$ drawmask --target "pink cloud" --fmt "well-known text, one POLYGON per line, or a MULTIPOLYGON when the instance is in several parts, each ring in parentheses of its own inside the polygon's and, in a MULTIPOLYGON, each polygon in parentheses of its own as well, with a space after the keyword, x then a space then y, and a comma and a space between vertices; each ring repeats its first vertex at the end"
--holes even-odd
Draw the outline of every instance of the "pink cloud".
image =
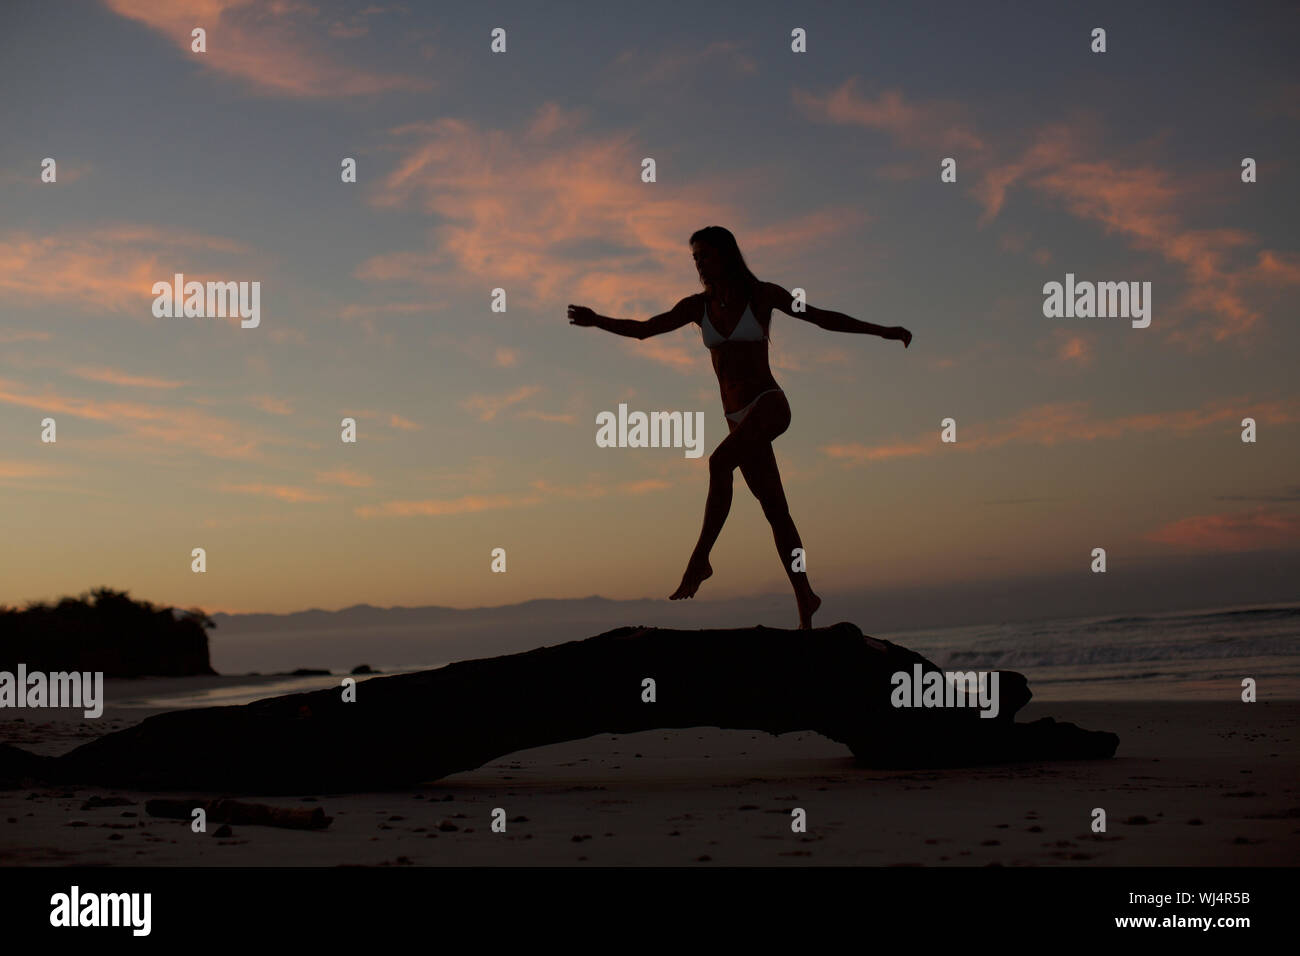
POLYGON ((316 481, 320 483, 333 484, 354 488, 369 487, 374 484, 374 480, 371 476, 343 467, 316 473, 316 481))
POLYGON ((261 483, 225 484, 220 490, 230 493, 265 496, 292 503, 315 503, 328 500, 327 496, 295 486, 265 484, 261 483))
POLYGON ((421 430, 423 426, 415 422, 394 413, 389 417, 389 426, 398 430, 409 431, 421 430))
POLYGON ((1056 334, 1055 358, 1060 362, 1081 367, 1085 367, 1091 365, 1094 358, 1093 346, 1089 338, 1083 335, 1069 333, 1062 330, 1056 334))
POLYGON ((250 397, 249 401, 256 407, 270 414, 285 416, 293 414, 293 408, 288 401, 263 395, 250 397))
POLYGON ((51 476, 60 473, 52 465, 32 462, 0 461, 0 480, 51 476))
POLYGON ((552 413, 530 409, 521 411, 515 416, 518 419, 532 419, 550 423, 555 423, 574 424, 577 418, 572 414, 564 413, 552 413))
POLYGON ((525 400, 542 391, 541 386, 522 386, 508 393, 497 395, 473 395, 459 403, 462 408, 475 415, 482 421, 491 421, 502 411, 525 400))
MULTIPOLYGON (((978 176, 972 194, 984 209, 978 224, 984 226, 999 216, 1012 189, 1023 186, 1059 203, 1076 219, 1097 223, 1141 251, 1151 252, 1182 269, 1187 286, 1161 323, 1170 341, 1193 347, 1251 333, 1261 317, 1257 294, 1271 287, 1288 289, 1300 284, 1300 256, 1260 249, 1252 266, 1233 263, 1234 254, 1260 242, 1252 233, 1232 228, 1196 228, 1186 225, 1187 209, 1204 202, 1206 176, 1174 174, 1166 169, 1164 154, 1145 163, 1103 154, 1101 124, 1091 117, 1080 116, 1039 128, 1017 158, 997 157, 959 105, 938 101, 908 102, 898 90, 885 91, 873 99, 857 94, 853 77, 836 90, 821 96, 800 92, 794 97, 810 116, 825 122, 862 126, 888 132, 899 145, 934 155, 939 150, 961 151, 978 176), (1182 327, 1181 315, 1207 313, 1214 318, 1182 327)), ((1051 260, 1051 253, 1040 247, 1032 256, 1041 265, 1051 260)), ((1023 240, 1013 236, 1002 241, 1017 249, 1023 240)))
POLYGON ((958 420, 958 440, 954 445, 940 442, 938 423, 932 432, 911 441, 897 441, 871 446, 855 443, 837 443, 822 447, 822 451, 831 458, 855 465, 894 458, 985 450, 1013 443, 1024 443, 1051 446, 1065 442, 1120 438, 1127 435, 1161 431, 1188 433, 1211 427, 1235 427, 1246 416, 1271 424, 1282 424, 1300 421, 1300 400, 1253 402, 1243 399, 1211 401, 1199 409, 1135 414, 1108 419, 1089 418, 1086 402, 1063 402, 1036 406, 992 425, 964 425, 958 420))
MULTIPOLYGON (((1071 216, 1100 224, 1106 232, 1121 236, 1137 249, 1151 252, 1181 268, 1187 286, 1175 304, 1180 313, 1211 313, 1215 320, 1170 330, 1169 340, 1195 346, 1205 340, 1219 341, 1251 332, 1262 315, 1254 301, 1261 288, 1300 285, 1300 258, 1285 252, 1258 250, 1253 266, 1234 263, 1235 254, 1259 242, 1253 234, 1236 228, 1192 228, 1184 225, 1185 212, 1203 195, 1197 177, 1177 177, 1159 165, 1136 165, 1112 158, 1097 158, 1095 144, 1072 127, 1057 125, 1045 128, 1018 160, 991 167, 973 192, 984 207, 981 225, 993 220, 1001 210, 1010 187, 1019 183, 1062 204, 1071 216)), ((1035 258, 1049 258, 1042 249, 1035 258)))
POLYGON ((0 295, 17 303, 43 304, 56 302, 76 305, 86 309, 128 311, 152 320, 153 282, 170 280, 175 271, 183 271, 188 279, 207 281, 194 263, 206 254, 247 255, 249 248, 228 240, 165 227, 119 224, 48 236, 35 236, 20 231, 0 235, 0 295))
MULTIPOLYGON (((22 384, 0 379, 0 403, 33 409, 43 415, 67 415, 116 427, 133 437, 145 439, 162 448, 188 448, 217 458, 244 459, 254 457, 260 438, 236 423, 190 407, 171 405, 153 405, 141 402, 103 401, 59 395, 48 389, 40 394, 24 393, 22 384)), ((67 436, 67 431, 61 428, 60 435, 67 436)))
MULTIPOLYGON (((511 305, 554 306, 558 319, 566 303, 586 304, 602 314, 641 319, 666 311, 685 295, 699 290, 686 241, 694 230, 712 222, 730 223, 757 270, 766 251, 784 258, 792 244, 815 247, 867 220, 863 210, 846 205, 756 227, 737 221, 742 206, 718 198, 763 183, 760 176, 742 173, 722 181, 675 182, 671 190, 639 181, 640 158, 646 153, 631 133, 583 134, 581 114, 549 103, 540 107, 524 134, 516 135, 452 117, 398 127, 391 134, 398 161, 368 198, 379 208, 418 209, 437 219, 423 248, 380 254, 362 262, 355 276, 376 285, 414 285, 429 290, 483 295, 485 289, 504 287, 511 305)), ((629 343, 629 352, 677 369, 707 368, 699 346, 667 345, 660 339, 629 343)))
MULTIPOLYGON (((858 77, 853 76, 832 91, 819 95, 800 90, 794 91, 793 100, 811 118, 824 122, 861 126, 886 132, 900 145, 923 151, 964 151, 977 154, 988 148, 969 120, 968 109, 958 102, 907 102, 900 90, 883 90, 873 99, 860 96, 856 90, 858 77)), ((940 156, 933 159, 936 177, 940 156)))
POLYGON ((656 362, 681 373, 696 373, 705 368, 701 359, 701 343, 699 330, 694 325, 676 332, 640 340, 628 340, 621 345, 624 351, 656 362))
POLYGON ((661 479, 643 479, 624 483, 619 487, 623 493, 631 495, 640 495, 668 489, 673 487, 672 483, 661 479))
POLYGON ((1252 511, 1234 513, 1191 516, 1167 524, 1145 535, 1146 540, 1172 545, 1187 550, 1232 552, 1295 547, 1300 541, 1300 515, 1271 508, 1260 508, 1252 511))
POLYGON ((530 481, 531 492, 484 495, 474 494, 457 497, 384 502, 376 505, 361 506, 353 510, 360 517, 431 517, 531 507, 553 498, 584 500, 604 497, 613 489, 622 495, 637 496, 670 488, 672 483, 658 479, 651 478, 623 482, 616 484, 594 480, 572 485, 557 485, 545 479, 530 481))
POLYGON ((391 501, 376 505, 360 506, 354 510, 357 515, 364 518, 387 517, 441 516, 525 507, 537 504, 542 500, 542 495, 531 495, 521 496, 505 494, 492 495, 468 495, 453 499, 431 499, 412 501, 391 501))
POLYGON ((69 374, 82 379, 127 387, 158 389, 174 389, 187 384, 182 381, 170 380, 147 376, 136 375, 120 370, 107 367, 78 367, 69 370, 69 374))
POLYGON ((580 485, 556 485, 544 479, 538 479, 530 483, 533 488, 550 496, 578 499, 585 499, 603 497, 608 493, 608 484, 600 481, 590 480, 580 485))
POLYGON ((330 53, 330 38, 363 36, 359 22, 350 25, 323 21, 317 8, 307 3, 279 0, 267 3, 260 0, 103 0, 113 13, 141 23, 169 39, 194 66, 238 79, 256 93, 305 98, 351 96, 401 91, 423 91, 433 87, 427 78, 376 72, 345 63, 330 53), (206 29, 207 53, 191 53, 191 32, 196 26, 206 29))

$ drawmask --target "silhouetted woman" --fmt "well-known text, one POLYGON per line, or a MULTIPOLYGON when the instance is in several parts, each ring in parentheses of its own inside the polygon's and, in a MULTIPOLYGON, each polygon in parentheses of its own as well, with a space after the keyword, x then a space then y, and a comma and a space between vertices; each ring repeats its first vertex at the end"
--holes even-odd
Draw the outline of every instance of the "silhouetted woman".
POLYGON ((883 327, 809 305, 796 314, 791 294, 779 285, 758 280, 748 268, 731 231, 719 226, 708 226, 689 238, 694 261, 705 291, 683 298, 672 310, 645 321, 615 319, 598 315, 586 307, 569 305, 568 316, 572 325, 588 326, 639 339, 669 332, 691 323, 699 323, 704 344, 709 348, 730 432, 709 457, 710 481, 701 534, 678 588, 670 599, 692 598, 701 582, 713 574, 708 557, 727 517, 732 499, 734 469, 739 467, 750 490, 758 500, 773 529, 777 549, 796 596, 801 628, 809 628, 821 600, 811 589, 806 572, 793 570, 795 550, 803 547, 789 512, 771 442, 788 428, 792 417, 788 401, 772 375, 768 360, 768 332, 773 308, 831 331, 872 334, 910 344, 912 334, 902 327, 883 327))

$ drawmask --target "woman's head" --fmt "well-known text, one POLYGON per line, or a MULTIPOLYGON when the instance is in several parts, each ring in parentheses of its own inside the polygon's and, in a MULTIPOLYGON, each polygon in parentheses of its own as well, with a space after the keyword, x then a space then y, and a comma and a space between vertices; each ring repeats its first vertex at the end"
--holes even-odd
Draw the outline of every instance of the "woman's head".
POLYGON ((733 234, 726 228, 714 225, 703 228, 692 234, 689 242, 701 282, 707 290, 722 284, 754 285, 759 282, 748 267, 733 234))

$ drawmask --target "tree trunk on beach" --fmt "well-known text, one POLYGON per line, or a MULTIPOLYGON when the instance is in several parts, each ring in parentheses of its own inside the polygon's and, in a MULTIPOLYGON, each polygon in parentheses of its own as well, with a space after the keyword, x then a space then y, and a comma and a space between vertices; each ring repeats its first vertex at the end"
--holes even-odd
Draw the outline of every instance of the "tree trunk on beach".
POLYGON ((847 745, 863 766, 884 768, 959 766, 1005 761, 1110 757, 1119 738, 1046 719, 1018 725, 1013 716, 1031 697, 1023 675, 999 671, 997 717, 981 717, 974 698, 964 707, 897 707, 893 675, 938 672, 936 664, 891 642, 866 637, 850 623, 808 631, 752 628, 697 630, 624 627, 587 639, 506 656, 460 662, 433 670, 366 680, 355 687, 355 702, 345 702, 341 686, 233 706, 171 711, 83 745, 60 758, 38 758, 12 747, 0 748, 0 781, 22 777, 143 789, 295 794, 400 788, 472 769, 515 751, 601 734, 705 726, 781 733, 812 730, 847 745), (646 702, 648 681, 653 681, 654 702, 646 702))

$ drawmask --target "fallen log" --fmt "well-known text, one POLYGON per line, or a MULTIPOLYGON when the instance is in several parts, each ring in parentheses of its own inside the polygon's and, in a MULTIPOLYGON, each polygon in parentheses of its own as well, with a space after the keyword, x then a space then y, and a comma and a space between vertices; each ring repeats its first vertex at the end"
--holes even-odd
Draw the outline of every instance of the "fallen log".
POLYGON ((999 716, 982 718, 978 708, 900 708, 891 703, 894 673, 941 670, 922 656, 890 642, 867 637, 850 623, 806 631, 750 627, 691 631, 627 626, 587 639, 500 657, 457 662, 434 670, 371 679, 356 687, 356 701, 345 702, 339 686, 237 705, 163 713, 80 746, 59 758, 41 758, 11 747, 0 748, 0 780, 22 777, 129 788, 274 794, 361 791, 404 787, 472 769, 515 751, 602 734, 703 726, 781 733, 812 730, 845 744, 863 766, 882 768, 959 766, 1009 761, 1111 757, 1119 737, 1044 720, 1018 725, 1012 717, 1031 697, 1024 675, 1004 670, 999 674, 999 716), (643 680, 655 681, 656 702, 643 701, 643 680))

